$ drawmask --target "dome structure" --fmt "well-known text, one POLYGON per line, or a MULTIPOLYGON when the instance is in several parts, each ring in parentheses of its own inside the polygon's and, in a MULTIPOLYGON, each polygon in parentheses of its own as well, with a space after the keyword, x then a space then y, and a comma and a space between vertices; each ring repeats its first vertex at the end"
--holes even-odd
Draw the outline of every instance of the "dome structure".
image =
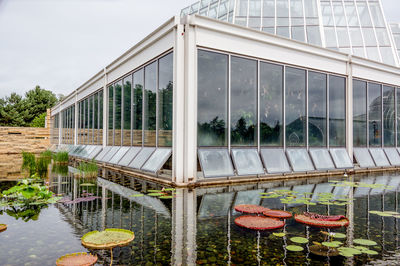
POLYGON ((288 38, 362 57, 387 64, 399 66, 400 40, 400 24, 393 24, 390 29, 384 15, 381 0, 270 0, 201 0, 182 10, 181 16, 197 14, 277 35, 288 38), (397 43, 397 51, 395 43, 397 43))

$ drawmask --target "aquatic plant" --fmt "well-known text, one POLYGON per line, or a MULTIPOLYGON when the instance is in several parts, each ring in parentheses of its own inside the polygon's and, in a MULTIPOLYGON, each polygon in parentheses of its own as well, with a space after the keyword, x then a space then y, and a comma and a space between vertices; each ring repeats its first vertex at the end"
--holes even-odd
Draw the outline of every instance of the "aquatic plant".
POLYGON ((98 168, 97 164, 93 161, 91 162, 80 162, 77 168, 82 176, 89 177, 96 177, 98 173, 98 168))
POLYGON ((374 246, 378 244, 374 241, 366 239, 355 239, 354 238, 353 243, 361 245, 372 246, 374 246))
POLYGON ((273 235, 278 237, 282 237, 286 236, 286 233, 282 233, 284 232, 280 233, 273 233, 273 235))
POLYGON ((6 212, 8 216, 15 218, 17 220, 21 219, 22 221, 27 222, 32 220, 35 221, 39 219, 39 216, 42 209, 47 208, 47 205, 30 205, 26 206, 18 206, 20 207, 12 206, 8 207, 5 211, 6 212))
POLYGON ((297 222, 305 224, 311 226, 326 228, 335 228, 339 227, 348 226, 349 224, 349 220, 346 218, 344 218, 339 220, 333 221, 320 220, 314 219, 310 217, 303 214, 299 215, 295 215, 295 219, 297 222))
POLYGON ((234 207, 235 211, 250 214, 260 214, 264 212, 264 211, 271 210, 269 209, 258 205, 246 204, 241 204, 243 205, 238 205, 234 207))
POLYGON ((22 167, 21 167, 23 171, 28 171, 30 176, 34 175, 36 172, 36 162, 35 155, 32 153, 23 151, 22 154, 23 163, 22 161, 22 167))
POLYGON ((311 253, 318 256, 329 257, 338 256, 339 254, 339 250, 338 252, 337 248, 332 248, 324 246, 321 244, 317 242, 312 242, 315 244, 308 247, 311 253))
POLYGON ((293 237, 289 239, 291 240, 291 241, 295 243, 297 243, 304 244, 309 242, 307 238, 299 237, 293 237))
POLYGON ((249 229, 258 230, 271 230, 281 228, 285 225, 285 222, 275 218, 271 218, 262 216, 244 215, 243 216, 237 217, 234 221, 236 225, 249 229))
POLYGON ((400 213, 391 211, 375 211, 371 210, 373 211, 369 211, 369 213, 378 215, 384 217, 391 217, 400 218, 400 213))
POLYGON ((53 156, 51 155, 53 155, 51 151, 49 150, 47 150, 45 151, 40 154, 40 158, 44 158, 42 159, 45 160, 47 164, 50 164, 53 156))
POLYGON ((303 247, 296 245, 289 245, 285 247, 287 248, 286 249, 290 251, 297 252, 303 251, 304 249, 303 247))
POLYGON ((0 232, 2 232, 6 230, 7 229, 7 225, 5 224, 0 224, 0 232))
POLYGON ((83 252, 81 253, 75 253, 67 254, 57 259, 56 264, 58 266, 88 266, 93 265, 97 262, 98 258, 97 256, 83 252))
POLYGON ((62 175, 67 176, 69 170, 68 169, 68 165, 62 164, 54 164, 52 168, 52 172, 54 172, 54 173, 62 175))
POLYGON ((283 219, 288 219, 292 217, 292 214, 290 212, 279 210, 267 210, 263 212, 263 216, 264 215, 268 217, 278 218, 283 219))
POLYGON ((55 163, 60 164, 68 164, 69 159, 69 155, 68 152, 64 151, 59 151, 61 152, 58 152, 53 155, 53 159, 55 163))

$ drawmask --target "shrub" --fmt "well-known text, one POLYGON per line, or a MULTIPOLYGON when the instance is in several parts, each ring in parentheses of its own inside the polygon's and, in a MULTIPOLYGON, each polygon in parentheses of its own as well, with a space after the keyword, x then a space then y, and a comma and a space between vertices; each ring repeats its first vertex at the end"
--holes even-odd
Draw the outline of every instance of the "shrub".
POLYGON ((33 153, 27 152, 22 152, 23 161, 22 166, 22 170, 24 170, 28 171, 30 176, 34 175, 36 172, 36 161, 35 156, 33 153))

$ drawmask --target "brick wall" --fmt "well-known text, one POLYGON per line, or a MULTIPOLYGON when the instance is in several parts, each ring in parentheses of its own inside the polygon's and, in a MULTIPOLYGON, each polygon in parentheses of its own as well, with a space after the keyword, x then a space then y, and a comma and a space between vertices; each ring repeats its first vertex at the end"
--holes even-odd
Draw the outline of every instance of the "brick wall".
POLYGON ((15 179, 21 177, 21 172, 22 158, 21 151, 31 152, 37 154, 47 149, 50 145, 50 128, 22 128, 4 127, 0 127, 0 179, 15 179))

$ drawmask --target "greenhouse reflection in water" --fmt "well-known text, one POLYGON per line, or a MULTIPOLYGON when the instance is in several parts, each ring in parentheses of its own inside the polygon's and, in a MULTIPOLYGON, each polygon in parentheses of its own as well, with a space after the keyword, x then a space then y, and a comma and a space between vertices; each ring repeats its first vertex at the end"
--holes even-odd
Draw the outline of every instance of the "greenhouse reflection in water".
MULTIPOLYGON (((128 246, 114 249, 114 265, 157 264, 161 265, 168 264, 257 264, 263 265, 278 264, 301 264, 318 265, 325 263, 333 265, 350 264, 365 264, 380 261, 387 263, 391 260, 395 261, 399 253, 398 218, 391 216, 380 216, 375 212, 398 212, 400 176, 396 174, 376 174, 353 176, 346 178, 329 178, 261 183, 221 187, 189 189, 164 189, 159 185, 116 173, 105 171, 105 176, 96 178, 77 178, 70 172, 68 176, 56 175, 50 178, 51 189, 57 194, 62 194, 64 198, 61 202, 42 209, 36 218, 25 222, 9 212, 1 211, 0 222, 9 224, 8 230, 0 234, 0 238, 8 241, 0 241, 0 256, 5 265, 22 265, 31 263, 33 265, 53 265, 57 258, 65 253, 87 251, 80 243, 80 238, 89 231, 111 228, 120 228, 132 230, 135 234, 135 240, 128 246), (233 209, 238 204, 255 204, 274 209, 285 210, 295 214, 306 212, 312 212, 324 215, 344 215, 349 218, 350 224, 347 228, 331 229, 321 229, 297 223, 292 219, 288 219, 283 229, 271 231, 254 231, 242 229, 235 225, 234 220, 242 214, 233 209), (360 254, 351 257, 337 256, 318 256, 312 253, 312 245, 326 241, 326 235, 320 231, 345 234, 345 238, 339 240, 343 246, 360 246, 352 242, 356 239, 374 240, 377 245, 367 247, 379 254, 375 255, 360 254), (292 237, 301 237, 307 239, 309 243, 299 244, 292 241, 292 237), (296 252, 287 250, 289 245, 300 245, 304 251, 296 252), (290 195, 283 199, 277 195, 290 195), (363 182, 360 187, 354 182, 363 182), (286 233, 281 235, 272 233, 286 233)), ((99 264, 110 264, 110 251, 92 251, 99 256, 99 264)), ((8 187, 3 182, 1 187, 8 187)))

